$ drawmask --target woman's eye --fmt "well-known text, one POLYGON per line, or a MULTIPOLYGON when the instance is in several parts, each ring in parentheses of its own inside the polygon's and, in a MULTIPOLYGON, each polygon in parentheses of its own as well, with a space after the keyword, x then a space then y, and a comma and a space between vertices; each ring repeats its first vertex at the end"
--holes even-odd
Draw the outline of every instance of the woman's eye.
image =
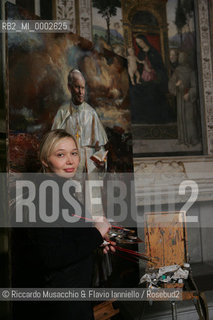
POLYGON ((74 156, 78 156, 78 152, 73 152, 72 155, 74 156))
POLYGON ((65 155, 63 153, 59 153, 58 152, 57 157, 63 157, 65 155))

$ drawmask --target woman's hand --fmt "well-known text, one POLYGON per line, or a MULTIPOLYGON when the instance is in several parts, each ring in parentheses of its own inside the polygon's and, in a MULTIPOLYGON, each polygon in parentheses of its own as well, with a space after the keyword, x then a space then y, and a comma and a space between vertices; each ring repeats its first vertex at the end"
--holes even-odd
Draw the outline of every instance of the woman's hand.
POLYGON ((109 241, 108 235, 107 234, 111 227, 111 225, 108 221, 105 216, 96 216, 98 217, 93 217, 93 218, 95 222, 95 226, 99 231, 104 239, 104 243, 100 246, 103 247, 103 253, 106 254, 110 251, 114 253, 116 251, 114 247, 116 244, 115 242, 109 241))
POLYGON ((114 253, 116 250, 114 247, 116 244, 116 242, 112 242, 112 241, 109 242, 105 240, 101 246, 102 248, 103 246, 103 253, 106 254, 110 251, 114 253))
POLYGON ((95 223, 94 225, 98 230, 101 234, 103 238, 105 238, 107 233, 110 229, 111 228, 111 224, 108 221, 105 216, 95 216, 97 217, 93 217, 93 219, 95 223))
POLYGON ((141 60, 137 59, 137 62, 141 64, 144 64, 145 60, 141 60))

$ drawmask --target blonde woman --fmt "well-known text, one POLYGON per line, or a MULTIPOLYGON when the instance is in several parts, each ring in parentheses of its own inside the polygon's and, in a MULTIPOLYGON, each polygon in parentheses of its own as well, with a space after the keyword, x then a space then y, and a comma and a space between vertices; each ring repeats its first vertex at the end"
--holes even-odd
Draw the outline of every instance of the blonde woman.
MULTIPOLYGON (((92 254, 94 249, 102 245, 104 238, 111 227, 104 216, 100 222, 89 223, 82 219, 77 223, 60 226, 62 219, 60 217, 58 226, 41 228, 31 228, 21 234, 25 236, 25 241, 22 240, 22 249, 18 254, 23 256, 21 260, 23 273, 20 278, 16 271, 22 269, 15 264, 16 260, 12 261, 15 266, 16 274, 14 281, 15 286, 20 287, 67 288, 71 290, 77 288, 86 288, 91 286, 93 262, 92 254)), ((43 168, 46 173, 42 175, 42 182, 47 181, 56 184, 59 195, 59 215, 65 210, 73 213, 72 202, 66 200, 63 191, 64 185, 72 179, 76 172, 80 161, 78 148, 75 140, 72 135, 61 129, 57 129, 46 134, 41 143, 40 154, 40 158, 43 168)), ((93 314, 91 305, 89 301, 76 301, 72 302, 66 301, 53 301, 49 302, 27 302, 14 304, 14 319, 38 319, 43 315, 52 320, 62 319, 65 320, 77 319, 86 320, 93 319, 93 314)), ((54 208, 48 204, 53 202, 52 196, 46 193, 46 200, 48 214, 51 215, 54 208)), ((110 249, 114 252, 114 248, 107 246, 103 248, 105 253, 110 249)), ((85 211, 80 203, 78 207, 85 211)))

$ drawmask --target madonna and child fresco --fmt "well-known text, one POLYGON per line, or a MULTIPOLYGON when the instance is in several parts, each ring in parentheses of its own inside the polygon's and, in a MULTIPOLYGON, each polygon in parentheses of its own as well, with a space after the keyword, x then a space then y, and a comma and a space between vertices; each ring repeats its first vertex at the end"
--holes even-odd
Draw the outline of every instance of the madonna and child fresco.
POLYGON ((189 58, 186 52, 178 52, 174 49, 170 49, 170 76, 168 77, 168 73, 158 50, 151 45, 146 36, 140 34, 135 37, 135 46, 138 52, 136 56, 133 48, 128 48, 128 54, 127 58, 128 64, 128 70, 130 81, 130 95, 132 111, 132 119, 133 123, 150 124, 165 124, 171 122, 177 122, 178 132, 178 143, 188 146, 198 144, 200 139, 199 132, 200 127, 198 119, 199 115, 197 108, 198 93, 198 89, 195 72, 189 63, 189 58), (171 101, 176 104, 176 112, 172 108, 171 101), (171 96, 169 101, 168 97, 169 93, 171 96))
POLYGON ((201 133, 201 110, 198 79, 202 79, 199 74, 198 63, 199 59, 197 37, 195 26, 196 16, 193 0, 183 1, 174 0, 160 1, 137 1, 121 3, 125 52, 124 56, 127 62, 129 79, 130 107, 132 123, 133 145, 133 151, 136 157, 152 155, 152 156, 170 154, 182 155, 187 153, 200 154, 202 150, 201 133))
MULTIPOLYGON (((142 123, 146 124, 153 123, 157 124, 160 123, 167 123, 175 120, 175 115, 172 111, 167 100, 168 84, 168 80, 167 71, 165 67, 160 52, 151 45, 146 36, 140 34, 135 37, 135 45, 137 52, 138 50, 137 57, 128 55, 129 74, 131 79, 130 90, 130 98, 132 109, 132 119, 133 123, 142 123), (133 65, 133 58, 139 64, 135 71, 136 79, 136 84, 132 76, 134 66, 133 65)), ((134 50, 129 48, 129 53, 134 50)))

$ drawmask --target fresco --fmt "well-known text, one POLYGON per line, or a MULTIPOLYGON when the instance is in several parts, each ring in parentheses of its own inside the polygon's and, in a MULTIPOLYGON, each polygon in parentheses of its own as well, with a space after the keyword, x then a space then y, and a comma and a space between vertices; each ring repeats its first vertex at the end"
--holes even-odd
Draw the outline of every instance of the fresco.
MULTIPOLYGON (((197 57, 196 53, 197 37, 195 30, 195 12, 193 0, 177 0, 159 1, 153 0, 147 1, 121 1, 121 16, 119 6, 116 7, 117 13, 112 19, 122 22, 125 52, 124 56, 126 60, 129 77, 129 86, 133 141, 133 149, 135 156, 152 156, 170 154, 182 155, 202 153, 201 120, 200 101, 199 94, 197 57)), ((99 26, 105 30, 105 39, 107 34, 106 23, 100 12, 93 8, 95 15, 93 19, 93 34, 99 20, 99 26)))
MULTIPOLYGON (((104 54, 96 51, 92 43, 73 34, 23 33, 16 34, 10 33, 8 37, 9 87, 9 137, 10 169, 16 171, 34 171, 38 169, 37 156, 38 143, 43 134, 51 128, 53 119, 60 105, 66 101, 70 100, 70 94, 67 87, 67 74, 73 68, 79 68, 85 76, 87 88, 87 102, 95 108, 106 130, 109 140, 109 171, 132 171, 132 157, 130 125, 130 115, 128 97, 128 76, 124 59, 105 50, 104 54)), ((15 6, 8 5, 8 16, 18 19, 29 18, 27 12, 15 6)))
POLYGON ((137 69, 139 73, 139 81, 135 84, 130 83, 130 96, 133 126, 133 138, 137 141, 134 145, 134 152, 138 154, 143 153, 150 153, 150 145, 152 148, 152 154, 161 154, 174 152, 181 155, 190 151, 199 153, 202 151, 199 97, 197 75, 196 41, 194 23, 194 10, 193 1, 183 1, 167 0, 166 11, 168 26, 168 34, 156 32, 159 21, 152 10, 152 20, 147 18, 151 11, 140 11, 140 15, 135 15, 135 23, 142 26, 132 32, 132 40, 135 56, 137 59, 137 69), (159 139, 159 145, 152 144, 152 140, 159 139), (150 140, 148 141, 143 141, 143 149, 139 145, 142 140, 150 140), (160 140, 164 140, 163 149, 160 140), (146 30, 144 30, 144 24, 146 24, 146 30))

